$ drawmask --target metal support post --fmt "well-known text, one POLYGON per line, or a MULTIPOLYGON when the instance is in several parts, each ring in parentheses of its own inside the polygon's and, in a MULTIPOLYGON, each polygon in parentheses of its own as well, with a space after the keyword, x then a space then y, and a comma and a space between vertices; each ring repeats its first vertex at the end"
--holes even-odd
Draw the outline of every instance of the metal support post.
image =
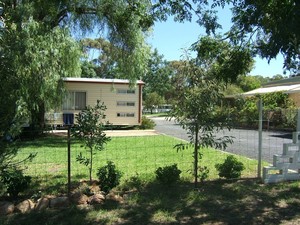
POLYGON ((258 143, 258 169, 257 174, 258 178, 261 178, 262 162, 262 126, 263 118, 262 114, 263 110, 262 99, 259 99, 258 105, 259 115, 259 127, 258 134, 259 132, 258 143))

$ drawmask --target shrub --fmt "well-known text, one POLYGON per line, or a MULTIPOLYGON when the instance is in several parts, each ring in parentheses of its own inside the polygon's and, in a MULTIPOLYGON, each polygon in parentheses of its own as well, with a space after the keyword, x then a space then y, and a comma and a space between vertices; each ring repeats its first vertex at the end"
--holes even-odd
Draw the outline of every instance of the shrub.
POLYGON ((198 177, 200 178, 200 182, 204 182, 204 180, 206 180, 208 178, 209 174, 209 169, 205 166, 203 167, 199 167, 199 173, 198 177))
POLYGON ((132 176, 124 181, 124 182, 121 187, 121 190, 125 191, 134 190, 139 190, 145 185, 145 181, 142 180, 138 175, 137 173, 136 175, 132 176))
POLYGON ((140 126, 140 129, 154 129, 155 125, 155 122, 154 121, 150 119, 145 116, 142 117, 142 122, 140 126))
POLYGON ((242 162, 238 161, 237 158, 232 155, 228 155, 223 164, 216 164, 215 166, 219 173, 219 176, 228 179, 239 178, 241 175, 241 173, 245 168, 242 162))
POLYGON ((104 166, 99 168, 97 174, 100 184, 101 190, 107 193, 113 188, 117 186, 120 182, 120 179, 122 175, 120 171, 116 169, 116 167, 112 161, 107 161, 107 165, 104 166))
POLYGON ((19 193, 28 189, 31 181, 31 177, 29 176, 24 176, 23 171, 16 168, 14 168, 7 170, 3 171, 0 178, 3 185, 6 189, 6 191, 9 195, 9 196, 14 198, 18 196, 19 193))
POLYGON ((177 167, 177 164, 174 164, 170 166, 160 167, 158 168, 155 173, 156 173, 156 179, 161 183, 166 185, 170 185, 175 183, 180 180, 180 176, 181 170, 180 171, 177 167))

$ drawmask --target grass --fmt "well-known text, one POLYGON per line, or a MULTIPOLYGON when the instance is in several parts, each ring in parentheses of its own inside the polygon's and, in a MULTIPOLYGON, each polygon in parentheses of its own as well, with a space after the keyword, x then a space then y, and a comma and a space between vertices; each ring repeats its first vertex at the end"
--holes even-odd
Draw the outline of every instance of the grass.
MULTIPOLYGON (((122 184, 114 191, 122 197, 123 201, 107 201, 102 205, 94 207, 88 210, 83 210, 74 206, 64 209, 56 210, 34 211, 24 214, 15 214, 8 216, 0 216, 0 225, 26 225, 30 224, 41 225, 81 225, 122 224, 126 225, 137 224, 237 224, 300 224, 299 208, 300 204, 300 182, 293 182, 268 185, 264 185, 258 180, 250 177, 255 177, 257 162, 243 157, 238 157, 246 166, 242 179, 228 181, 221 179, 217 179, 217 172, 213 165, 224 161, 227 155, 226 153, 210 149, 203 150, 203 158, 199 163, 210 168, 210 179, 199 185, 199 189, 194 190, 191 175, 186 171, 192 168, 192 148, 178 153, 172 147, 180 141, 164 135, 160 136, 136 137, 117 137, 107 144, 107 149, 97 154, 96 167, 105 163, 106 160, 113 160, 124 175, 122 184), (182 171, 182 181, 172 186, 163 186, 154 180, 154 171, 159 166, 169 165, 176 162, 182 171)), ((42 194, 61 193, 66 193, 66 163, 67 151, 65 137, 47 137, 31 141, 21 142, 21 153, 17 156, 21 158, 32 152, 38 152, 37 157, 29 164, 24 164, 27 168, 26 173, 34 176, 33 191, 42 190, 42 194)), ((76 162, 76 155, 81 151, 80 144, 72 139, 72 179, 75 184, 81 179, 87 179, 87 169, 76 162)))
MULTIPOLYGON (((116 166, 123 174, 123 180, 137 175, 146 180, 153 180, 155 175, 155 171, 158 167, 162 167, 168 165, 177 164, 179 169, 182 171, 181 178, 188 181, 192 180, 191 172, 193 159, 192 156, 193 149, 191 148, 178 152, 173 147, 182 141, 165 135, 158 135, 156 136, 132 137, 114 137, 107 145, 105 150, 97 153, 94 159, 94 164, 93 177, 96 179, 97 168, 104 165, 109 160, 114 162, 116 166)), ((21 159, 32 152, 38 153, 32 162, 24 164, 26 174, 34 177, 35 185, 31 190, 44 190, 51 193, 62 192, 66 191, 67 173, 67 142, 66 137, 51 136, 47 136, 36 140, 22 142, 20 148, 20 152, 17 157, 21 159)), ((86 155, 86 150, 75 140, 71 140, 71 165, 72 181, 77 182, 81 179, 88 179, 88 168, 76 162, 76 156, 81 152, 86 155)), ((202 149, 203 157, 199 162, 200 166, 207 166, 209 169, 209 179, 214 179, 218 177, 215 167, 215 163, 222 163, 228 154, 212 149, 202 149)), ((256 173, 257 161, 248 159, 244 157, 237 156, 239 160, 243 162, 247 169, 243 173, 242 177, 255 177, 256 173)))
POLYGON ((16 214, 4 217, 0 217, 0 224, 5 225, 14 225, 12 224, 25 225, 31 224, 40 225, 82 225, 121 224, 125 225, 144 224, 216 224, 220 225, 233 224, 299 224, 300 220, 299 208, 300 206, 300 182, 294 182, 269 185, 262 185, 259 180, 247 178, 233 181, 217 180, 213 180, 204 182, 197 191, 193 190, 193 185, 189 182, 182 182, 176 185, 170 187, 166 187, 154 182, 150 182, 144 185, 139 191, 123 193, 119 193, 123 196, 124 202, 116 202, 108 201, 103 205, 94 208, 89 210, 81 210, 74 206, 67 209, 61 210, 32 211, 31 213, 23 214, 16 214))

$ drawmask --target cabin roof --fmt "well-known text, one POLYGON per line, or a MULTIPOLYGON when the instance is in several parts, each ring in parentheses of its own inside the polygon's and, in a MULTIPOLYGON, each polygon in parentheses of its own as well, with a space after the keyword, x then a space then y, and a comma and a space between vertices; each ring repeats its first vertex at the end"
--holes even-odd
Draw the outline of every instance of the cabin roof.
POLYGON ((143 85, 146 83, 142 82, 144 81, 138 80, 135 82, 131 82, 130 80, 126 79, 113 79, 95 78, 84 78, 70 77, 66 77, 62 79, 66 82, 70 82, 87 83, 94 83, 111 84, 134 84, 143 85))

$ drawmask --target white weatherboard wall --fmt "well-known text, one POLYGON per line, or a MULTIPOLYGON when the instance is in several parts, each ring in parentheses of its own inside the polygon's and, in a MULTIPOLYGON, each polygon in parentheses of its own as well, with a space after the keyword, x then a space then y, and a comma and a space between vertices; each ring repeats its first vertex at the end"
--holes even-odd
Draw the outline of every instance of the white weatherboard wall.
MULTIPOLYGON (((92 106, 96 104, 97 100, 99 100, 105 104, 107 108, 105 113, 109 122, 115 125, 137 125, 141 123, 142 95, 142 86, 145 84, 141 81, 137 81, 136 86, 135 84, 132 88, 128 80, 112 79, 104 79, 82 78, 67 78, 64 80, 66 87, 67 91, 82 92, 86 92, 86 105, 92 106)), ((68 110, 63 110, 52 117, 59 117, 55 123, 59 125, 63 123, 62 118, 62 113, 71 113, 78 114, 81 110, 70 109, 68 110)))

